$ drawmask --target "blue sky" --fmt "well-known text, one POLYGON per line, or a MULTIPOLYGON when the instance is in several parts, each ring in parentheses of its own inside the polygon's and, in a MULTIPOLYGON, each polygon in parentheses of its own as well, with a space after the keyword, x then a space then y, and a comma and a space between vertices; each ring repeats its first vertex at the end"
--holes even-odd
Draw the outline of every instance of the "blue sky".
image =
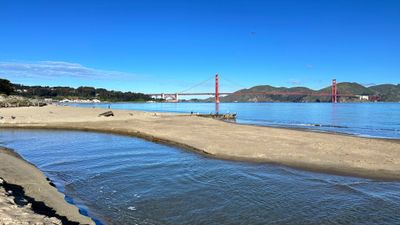
MULTIPOLYGON (((222 91, 229 91, 261 84, 268 84, 276 86, 304 86, 315 88, 329 86, 331 78, 365 84, 400 83, 400 0, 370 0, 270 1, 211 1, 207 0, 195 1, 99 1, 79 0, 40 1, 0 0, 0 77, 9 79, 13 82, 34 85, 94 86, 126 91, 157 92, 178 92, 206 79, 218 72, 222 78, 230 81, 221 81, 222 91)), ((192 91, 212 91, 211 80, 192 91)))

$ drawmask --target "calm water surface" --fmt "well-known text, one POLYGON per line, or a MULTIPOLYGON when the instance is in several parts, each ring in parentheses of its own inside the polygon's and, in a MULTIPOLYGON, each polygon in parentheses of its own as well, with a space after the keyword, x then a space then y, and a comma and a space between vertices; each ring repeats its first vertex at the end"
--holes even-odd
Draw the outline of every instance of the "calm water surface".
POLYGON ((68 131, 0 129, 0 144, 14 149, 25 158, 36 165, 49 176, 66 195, 82 209, 87 211, 89 215, 109 224, 330 224, 400 224, 400 182, 387 182, 365 179, 330 175, 301 171, 281 166, 226 161, 213 159, 186 151, 149 142, 135 138, 108 134, 68 131))
MULTIPOLYGON (((368 136, 384 138, 393 138, 400 139, 400 103, 342 103, 338 104, 324 103, 220 103, 219 110, 220 113, 237 113, 237 122, 242 123, 273 126, 303 128, 315 130, 352 134, 362 136, 368 136)), ((106 104, 71 104, 83 107, 101 107, 106 108, 110 105, 113 109, 130 109, 150 111, 171 112, 195 112, 206 113, 215 112, 215 104, 211 103, 118 103, 106 104)))

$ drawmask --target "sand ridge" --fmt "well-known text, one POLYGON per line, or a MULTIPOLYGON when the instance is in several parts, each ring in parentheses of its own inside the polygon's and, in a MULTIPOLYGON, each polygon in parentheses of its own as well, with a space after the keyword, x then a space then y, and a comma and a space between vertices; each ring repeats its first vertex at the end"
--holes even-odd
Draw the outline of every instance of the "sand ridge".
POLYGON ((97 116, 108 109, 92 108, 85 108, 53 105, 42 107, 7 108, 0 109, 0 114, 3 118, 0 122, 0 127, 42 128, 53 129, 65 129, 97 131, 137 136, 150 140, 175 145, 194 150, 216 157, 243 160, 276 163, 306 169, 372 178, 387 179, 400 179, 400 140, 394 140, 376 139, 326 133, 266 127, 228 123, 212 119, 180 114, 146 112, 130 110, 113 110, 115 117, 101 117, 97 116))

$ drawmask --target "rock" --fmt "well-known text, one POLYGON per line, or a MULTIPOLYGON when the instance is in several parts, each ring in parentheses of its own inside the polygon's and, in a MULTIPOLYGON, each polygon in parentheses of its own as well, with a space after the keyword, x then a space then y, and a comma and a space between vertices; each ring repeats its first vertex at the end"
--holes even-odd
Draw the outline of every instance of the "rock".
POLYGON ((97 116, 101 117, 103 116, 106 117, 114 116, 114 113, 111 111, 107 111, 107 112, 102 113, 97 116))
POLYGON ((36 106, 44 106, 47 104, 41 100, 35 99, 31 99, 19 96, 12 95, 8 96, 4 95, 0 95, 0 107, 17 107, 36 106))

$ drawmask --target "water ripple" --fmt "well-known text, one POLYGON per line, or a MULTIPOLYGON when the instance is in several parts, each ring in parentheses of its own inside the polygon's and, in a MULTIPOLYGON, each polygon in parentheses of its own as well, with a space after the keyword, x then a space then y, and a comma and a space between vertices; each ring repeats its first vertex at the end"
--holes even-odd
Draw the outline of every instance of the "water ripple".
POLYGON ((207 158, 200 155, 134 138, 96 133, 52 131, 40 132, 29 130, 1 130, 0 139, 7 147, 14 148, 27 159, 37 165, 79 206, 84 206, 90 215, 115 224, 339 224, 400 224, 400 182, 385 182, 359 178, 337 176, 301 171, 281 166, 256 163, 233 162, 207 158))

